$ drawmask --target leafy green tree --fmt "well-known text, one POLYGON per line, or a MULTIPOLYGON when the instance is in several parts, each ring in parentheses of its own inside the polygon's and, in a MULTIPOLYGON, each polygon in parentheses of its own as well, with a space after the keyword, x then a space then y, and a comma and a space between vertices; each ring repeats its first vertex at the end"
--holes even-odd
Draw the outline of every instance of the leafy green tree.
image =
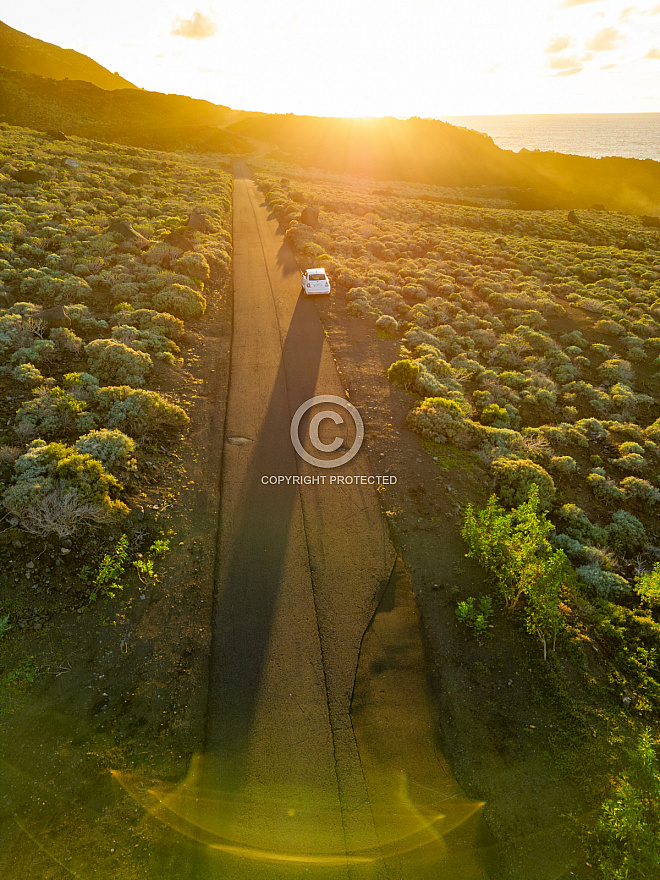
POLYGON ((660 562, 656 562, 651 572, 641 574, 637 580, 636 587, 636 591, 647 605, 655 605, 660 603, 660 562))
POLYGON ((602 812, 595 829, 596 856, 603 880, 649 880, 660 875, 660 768, 651 731, 647 730, 641 735, 635 751, 631 754, 632 764, 630 771, 621 777, 612 795, 603 804, 602 812))
POLYGON ((565 583, 572 577, 572 570, 564 551, 552 549, 547 537, 554 527, 540 507, 538 486, 531 485, 528 500, 509 512, 499 506, 496 496, 492 496, 484 510, 475 511, 471 504, 467 507, 462 534, 469 548, 468 555, 477 560, 497 582, 507 606, 513 611, 523 599, 526 628, 540 639, 546 660, 548 643, 555 644, 557 634, 564 620, 560 610, 560 596, 565 583))

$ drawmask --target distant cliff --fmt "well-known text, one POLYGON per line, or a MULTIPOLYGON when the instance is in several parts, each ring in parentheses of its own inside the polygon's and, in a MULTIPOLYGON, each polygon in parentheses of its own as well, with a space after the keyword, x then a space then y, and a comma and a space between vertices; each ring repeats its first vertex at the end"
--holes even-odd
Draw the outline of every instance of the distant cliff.
POLYGON ((83 80, 106 90, 136 88, 133 84, 116 73, 112 73, 86 55, 31 37, 0 22, 0 65, 6 68, 58 80, 83 80))
POLYGON ((114 141, 135 146, 165 150, 187 149, 229 153, 244 152, 253 149, 238 135, 220 129, 232 112, 230 108, 187 97, 133 89, 107 91, 83 81, 57 81, 0 67, 0 120, 15 125, 40 130, 58 129, 67 134, 105 141, 114 141))

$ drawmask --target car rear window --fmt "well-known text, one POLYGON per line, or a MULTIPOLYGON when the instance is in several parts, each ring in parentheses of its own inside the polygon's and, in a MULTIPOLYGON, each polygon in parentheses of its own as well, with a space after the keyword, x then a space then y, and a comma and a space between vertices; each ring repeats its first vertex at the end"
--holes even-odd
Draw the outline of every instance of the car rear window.
POLYGON ((309 280, 312 281, 322 281, 326 280, 326 277, 324 273, 322 274, 320 273, 317 273, 309 275, 309 280))

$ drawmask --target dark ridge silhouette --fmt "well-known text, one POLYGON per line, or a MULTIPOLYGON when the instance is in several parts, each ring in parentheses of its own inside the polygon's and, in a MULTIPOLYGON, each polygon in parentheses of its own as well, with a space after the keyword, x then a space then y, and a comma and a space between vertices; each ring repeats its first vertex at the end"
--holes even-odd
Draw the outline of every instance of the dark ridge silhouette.
POLYGON ((59 80, 81 80, 89 82, 103 89, 136 89, 137 87, 117 73, 113 73, 87 56, 71 49, 64 49, 56 45, 32 37, 0 22, 0 58, 3 67, 14 70, 59 80))
POLYGON ((60 130, 65 134, 153 149, 168 150, 187 149, 228 153, 246 152, 252 149, 239 135, 221 129, 233 112, 227 107, 188 97, 134 89, 107 91, 87 82, 77 81, 57 81, 0 67, 0 121, 43 131, 60 130))

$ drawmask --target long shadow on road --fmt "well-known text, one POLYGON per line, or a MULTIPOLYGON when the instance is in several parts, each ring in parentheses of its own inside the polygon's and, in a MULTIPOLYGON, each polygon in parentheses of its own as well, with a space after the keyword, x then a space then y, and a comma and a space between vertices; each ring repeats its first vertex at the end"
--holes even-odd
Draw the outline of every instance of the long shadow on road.
MULTIPOLYGON (((262 672, 271 638, 271 626, 280 589, 291 524, 298 488, 292 484, 263 485, 263 475, 295 474, 295 461, 290 441, 290 383, 287 379, 287 364, 300 367, 293 378, 295 398, 304 400, 314 395, 324 338, 316 313, 308 302, 300 299, 294 312, 282 350, 282 358, 257 440, 240 447, 250 458, 245 481, 236 510, 231 513, 237 518, 231 546, 219 546, 218 551, 220 581, 217 586, 210 668, 210 680, 206 735, 206 753, 218 759, 222 768, 222 788, 226 793, 240 789, 255 710, 262 687, 262 672)), ((222 483, 232 479, 232 473, 226 473, 222 483)))

